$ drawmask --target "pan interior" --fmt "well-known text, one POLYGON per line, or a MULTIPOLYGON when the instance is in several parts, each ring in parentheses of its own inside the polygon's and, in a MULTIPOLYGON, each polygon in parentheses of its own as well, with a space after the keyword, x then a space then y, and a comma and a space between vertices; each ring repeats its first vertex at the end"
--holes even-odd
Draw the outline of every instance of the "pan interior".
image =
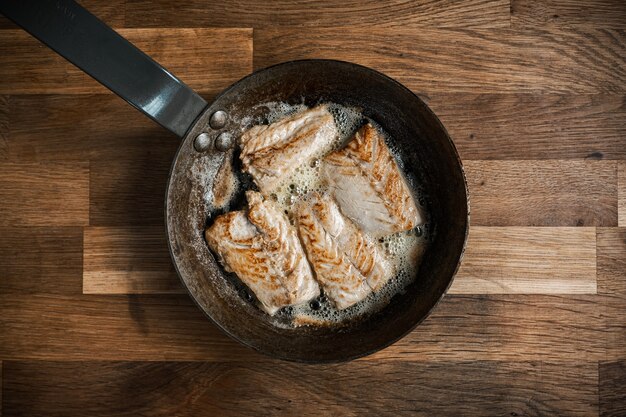
POLYGON ((404 335, 425 318, 447 289, 458 266, 466 238, 468 219, 467 193, 461 165, 451 140, 436 117, 420 99, 400 84, 379 73, 364 67, 344 62, 321 60, 291 62, 268 68, 243 79, 222 93, 199 119, 182 142, 172 168, 166 199, 166 221, 171 253, 181 279, 200 308, 222 329, 241 342, 269 355, 291 360, 313 362, 346 360, 371 353, 388 345, 404 335), (261 311, 242 297, 237 286, 232 284, 232 277, 226 277, 204 241, 203 230, 210 215, 213 179, 227 154, 213 150, 198 153, 194 148, 194 140, 201 133, 206 132, 213 138, 226 131, 236 138, 251 120, 258 120, 268 109, 260 103, 280 102, 310 106, 326 102, 331 102, 360 109, 364 116, 377 122, 391 137, 401 156, 406 174, 424 187, 433 237, 424 256, 417 276, 404 293, 396 295, 386 307, 364 320, 342 327, 294 327, 261 311), (209 127, 210 116, 217 110, 224 110, 229 116, 226 126, 218 131, 209 127))

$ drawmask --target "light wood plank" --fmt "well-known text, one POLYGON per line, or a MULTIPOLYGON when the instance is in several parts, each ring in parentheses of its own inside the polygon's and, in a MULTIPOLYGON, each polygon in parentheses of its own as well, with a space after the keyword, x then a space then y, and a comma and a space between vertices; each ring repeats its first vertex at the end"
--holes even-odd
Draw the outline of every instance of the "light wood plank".
POLYGON ((422 97, 439 117, 452 137, 463 160, 474 159, 565 159, 569 158, 606 159, 626 159, 626 97, 622 95, 593 94, 587 95, 544 94, 491 94, 439 93, 422 97))
MULTIPOLYGON (((123 29, 118 32, 178 77, 191 87, 202 93, 216 93, 250 72, 252 67, 252 29, 123 29)), ((44 47, 36 40, 21 30, 2 30, 0 34, 0 55, 3 59, 0 69, 0 94, 77 93, 101 93, 109 91, 94 80, 50 50, 44 47)))
POLYGON ((80 226, 87 225, 89 221, 89 164, 84 162, 74 162, 70 164, 51 163, 43 164, 23 164, 0 162, 0 226, 80 226))
POLYGON ((616 163, 612 161, 586 161, 574 160, 560 161, 556 160, 540 161, 465 161, 464 165, 469 188, 472 212, 471 219, 473 225, 498 226, 617 226, 617 170, 616 163))
MULTIPOLYGON (((596 294, 596 228, 536 228, 514 227, 472 227, 467 248, 461 268, 449 292, 456 294, 596 294)), ((85 230, 84 246, 83 292, 92 294, 175 293, 184 291, 171 264, 162 227, 90 227, 85 230)))
POLYGON ((617 361, 613 362, 600 362, 599 367, 599 415, 602 417, 620 417, 626 415, 626 361, 617 361))
MULTIPOLYGON (((626 228, 598 228, 597 233, 597 258, 598 280, 598 292, 601 294, 617 296, 624 298, 626 309, 626 228)), ((625 328, 625 338, 626 336, 626 326, 625 328)))
POLYGON ((618 214, 618 220, 619 226, 626 227, 626 162, 620 162, 617 168, 618 176, 617 183, 618 190, 617 188, 618 214))
POLYGON ((109 94, 83 95, 15 95, 10 97, 10 136, 8 140, 7 159, 19 162, 68 161, 135 159, 143 155, 153 158, 172 158, 180 141, 177 137, 137 111, 117 96, 109 94))
POLYGON ((518 227, 473 227, 470 231, 468 244, 461 267, 449 292, 453 294, 508 294, 512 293, 531 294, 596 294, 596 228, 540 228, 518 227))
POLYGON ((11 362, 6 363, 6 389, 9 396, 5 409, 10 414, 17 413, 32 416, 107 416, 111 415, 190 416, 206 415, 225 416, 254 416, 260 413, 267 416, 351 416, 356 415, 435 416, 470 416, 507 415, 540 416, 554 415, 585 416, 598 415, 598 371, 596 363, 556 364, 537 362, 520 362, 508 363, 495 361, 426 363, 419 362, 369 363, 361 361, 331 365, 305 365, 282 362, 261 363, 101 362, 11 362))
POLYGON ((89 227, 84 229, 84 246, 83 293, 90 294, 118 294, 183 293, 184 291, 171 262, 163 227, 139 228, 113 228, 89 227))
POLYGON ((6 294, 36 294, 40 293, 59 294, 80 294, 82 285, 82 260, 83 256, 82 233, 82 227, 0 227, 0 292, 6 294))
POLYGON ((606 28, 626 28, 626 5, 623 0, 511 0, 511 26, 520 27, 555 25, 567 27, 578 26, 606 28))
POLYGON ((508 92, 605 92, 624 93, 626 89, 626 34, 620 31, 539 29, 527 30, 502 29, 462 31, 427 29, 365 29, 339 28, 304 31, 296 29, 269 28, 254 30, 254 66, 260 68, 286 60, 309 58, 331 58, 352 61, 375 68, 400 81, 416 92, 430 95, 439 92, 497 93, 508 92))
POLYGON ((258 0, 238 0, 215 3, 193 0, 182 3, 173 3, 166 0, 132 0, 127 2, 126 25, 134 27, 216 27, 284 27, 307 28, 309 33, 313 28, 342 26, 361 27, 403 27, 410 26, 443 27, 508 27, 510 22, 509 2, 502 0, 440 0, 425 2, 407 2, 400 0, 387 1, 383 3, 373 0, 350 0, 344 1, 330 0, 312 1, 302 0, 281 0, 269 2, 258 0))
MULTIPOLYGON (((215 327, 186 295, 158 295, 102 296, 28 295, 0 294, 0 356, 5 360, 195 360, 217 361, 262 360, 266 359, 232 340, 215 327)), ((520 361, 529 360, 569 362, 625 359, 626 345, 619 343, 624 331, 613 323, 626 323, 623 306, 610 297, 597 295, 517 295, 448 295, 417 329, 390 347, 363 360, 370 361, 390 360, 459 361, 484 360, 520 361)))

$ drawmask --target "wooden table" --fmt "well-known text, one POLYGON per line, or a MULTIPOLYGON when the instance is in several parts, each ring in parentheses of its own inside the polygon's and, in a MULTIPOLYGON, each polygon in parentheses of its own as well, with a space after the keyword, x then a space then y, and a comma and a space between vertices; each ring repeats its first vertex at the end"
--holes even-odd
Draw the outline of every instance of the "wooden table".
POLYGON ((447 297, 420 327, 391 347, 369 357, 345 364, 307 366, 271 360, 244 348, 217 330, 182 291, 169 260, 164 237, 162 211, 165 182, 178 140, 8 22, 0 19, 0 348, 3 416, 204 415, 388 415, 625 416, 626 410, 626 2, 622 0, 514 0, 362 1, 246 0, 215 2, 192 1, 84 0, 84 5, 208 98, 252 70, 295 58, 338 58, 371 66, 401 81, 427 101, 448 128, 465 163, 472 200, 472 225, 466 259, 447 297))

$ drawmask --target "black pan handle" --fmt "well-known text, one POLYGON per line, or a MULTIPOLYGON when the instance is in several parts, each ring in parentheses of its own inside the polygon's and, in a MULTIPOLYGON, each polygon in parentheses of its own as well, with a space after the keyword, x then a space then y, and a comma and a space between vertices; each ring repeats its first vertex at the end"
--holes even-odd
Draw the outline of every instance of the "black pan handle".
POLYGON ((194 91, 92 14, 72 0, 0 0, 0 12, 49 47, 151 118, 178 136, 182 138, 207 105, 207 102, 194 91))

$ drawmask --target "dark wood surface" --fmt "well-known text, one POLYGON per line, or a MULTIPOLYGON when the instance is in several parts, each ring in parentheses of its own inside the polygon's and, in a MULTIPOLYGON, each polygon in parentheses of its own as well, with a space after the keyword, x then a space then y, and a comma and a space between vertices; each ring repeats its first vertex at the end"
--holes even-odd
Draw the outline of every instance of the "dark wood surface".
POLYGON ((251 70, 290 59, 322 57, 349 60, 374 67, 401 81, 427 101, 449 130, 465 163, 472 201, 472 226, 466 259, 448 295, 424 323, 392 347, 352 363, 318 366, 291 364, 268 359, 232 341, 206 319, 180 287, 171 265, 163 232, 163 198, 168 168, 178 145, 175 138, 0 16, 0 401, 3 416, 173 416, 256 415, 625 416, 626 407, 626 3, 620 0, 498 0, 372 1, 238 0, 221 2, 146 0, 83 0, 84 4, 209 99, 251 70))

